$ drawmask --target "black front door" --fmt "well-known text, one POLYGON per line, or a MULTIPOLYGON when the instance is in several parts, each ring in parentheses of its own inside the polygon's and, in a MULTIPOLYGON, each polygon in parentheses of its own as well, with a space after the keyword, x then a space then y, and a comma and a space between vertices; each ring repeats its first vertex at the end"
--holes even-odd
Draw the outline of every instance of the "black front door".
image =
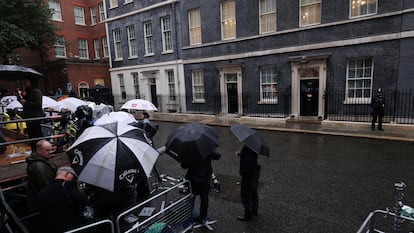
POLYGON ((228 113, 238 113, 238 104, 237 87, 237 83, 227 83, 227 89, 228 113))
POLYGON ((318 114, 318 108, 319 84, 319 80, 317 79, 309 79, 307 80, 301 80, 300 83, 300 115, 303 116, 317 116, 318 114))
POLYGON ((158 107, 157 94, 156 90, 156 86, 155 84, 151 84, 150 86, 151 98, 151 102, 157 107, 158 107))

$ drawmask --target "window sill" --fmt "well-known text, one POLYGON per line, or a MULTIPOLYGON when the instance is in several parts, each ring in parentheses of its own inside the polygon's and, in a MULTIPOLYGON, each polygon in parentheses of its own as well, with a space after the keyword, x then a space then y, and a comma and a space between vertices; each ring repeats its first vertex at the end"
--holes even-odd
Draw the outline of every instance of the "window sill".
POLYGON ((261 100, 256 104, 264 104, 262 105, 269 104, 278 104, 278 100, 277 99, 273 100, 267 99, 269 100, 263 99, 265 100, 261 100))
POLYGON ((153 53, 148 53, 150 54, 145 54, 144 57, 148 57, 156 55, 153 53))
POLYGON ((369 98, 348 98, 343 101, 343 104, 371 104, 371 99, 369 98))
POLYGON ((123 59, 121 58, 115 58, 114 61, 123 61, 123 59))
POLYGON ((130 60, 139 58, 137 57, 139 56, 137 56, 132 56, 127 58, 130 60))
POLYGON ((171 50, 167 50, 169 51, 163 51, 162 54, 172 54, 174 52, 171 50))
POLYGON ((204 104, 205 102, 205 100, 193 100, 192 103, 195 104, 204 104))

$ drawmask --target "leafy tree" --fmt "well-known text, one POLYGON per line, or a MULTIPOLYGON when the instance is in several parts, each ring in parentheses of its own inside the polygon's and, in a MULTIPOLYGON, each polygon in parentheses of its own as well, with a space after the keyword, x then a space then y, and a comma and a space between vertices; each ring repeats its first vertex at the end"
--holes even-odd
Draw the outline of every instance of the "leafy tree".
POLYGON ((43 0, 0 0, 0 60, 7 61, 7 55, 12 53, 13 50, 22 47, 33 50, 37 50, 44 54, 46 54, 48 47, 52 46, 57 37, 55 33, 57 29, 50 20, 52 13, 47 4, 47 1, 43 0))

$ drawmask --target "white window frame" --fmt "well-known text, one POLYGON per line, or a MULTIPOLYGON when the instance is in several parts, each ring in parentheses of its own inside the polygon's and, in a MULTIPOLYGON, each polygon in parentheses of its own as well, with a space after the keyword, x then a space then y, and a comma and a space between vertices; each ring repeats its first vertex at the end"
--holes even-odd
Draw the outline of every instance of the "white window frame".
POLYGON ((351 0, 350 3, 350 13, 349 11, 350 18, 364 17, 365 16, 377 14, 378 6, 378 0, 366 0, 362 1, 358 0, 351 0))
POLYGON ((120 92, 121 96, 121 100, 126 100, 126 90, 125 85, 124 78, 123 74, 117 74, 119 82, 120 92))
POLYGON ((300 4, 299 11, 300 9, 299 17, 300 27, 304 27, 314 25, 320 24, 321 23, 322 5, 322 0, 300 0, 300 4))
POLYGON ((135 97, 136 99, 140 99, 141 98, 140 96, 140 92, 139 85, 140 87, 139 80, 139 76, 138 72, 132 72, 131 74, 133 81, 133 85, 135 93, 135 97))
POLYGON ((145 56, 155 55, 154 54, 153 41, 152 26, 152 22, 150 21, 148 21, 143 23, 144 38, 145 52, 145 56))
POLYGON ((93 42, 95 59, 100 59, 100 48, 99 39, 93 39, 93 42))
POLYGON ((48 3, 49 9, 52 11, 51 20, 56 21, 64 21, 62 20, 61 7, 60 2, 59 2, 55 0, 49 0, 48 3))
POLYGON ((74 17, 75 23, 76 25, 80 25, 84 26, 86 25, 85 22, 85 16, 84 9, 83 7, 75 6, 74 7, 74 17))
POLYGON ((122 54, 121 37, 121 33, 120 29, 115 29, 113 30, 114 52, 115 60, 117 61, 122 60, 122 54))
POLYGON ((193 92, 192 98, 193 98, 192 102, 195 103, 205 103, 205 93, 204 78, 203 71, 199 70, 195 70, 193 71, 192 72, 192 94, 193 92))
POLYGON ((168 53, 173 51, 172 33, 172 29, 171 18, 169 15, 161 18, 161 23, 162 37, 163 51, 164 53, 168 53))
POLYGON ((374 66, 374 59, 371 57, 363 57, 361 58, 352 58, 348 59, 347 63, 346 84, 345 104, 369 104, 371 100, 372 96, 372 90, 374 66))
POLYGON ((108 41, 106 36, 104 36, 103 38, 102 36, 101 42, 102 40, 103 53, 103 57, 105 58, 109 57, 109 50, 108 41))
POLYGON ((169 100, 172 101, 176 100, 176 95, 175 82, 174 71, 172 70, 167 70, 166 73, 168 83, 169 95, 169 100))
POLYGON ((118 0, 109 0, 110 8, 114 8, 118 7, 118 0))
POLYGON ((91 25, 96 25, 97 23, 97 19, 96 10, 95 6, 93 6, 89 8, 90 12, 91 20, 91 25))
POLYGON ((260 27, 259 28, 260 34, 262 34, 274 32, 277 30, 277 8, 276 4, 277 4, 276 0, 260 0, 259 3, 259 23, 260 27))
POLYGON ((78 92, 80 97, 83 98, 87 97, 89 94, 87 90, 89 89, 89 84, 87 82, 83 81, 81 81, 80 83, 79 81, 78 88, 78 92), (82 90, 85 90, 85 92, 80 91, 82 90), (84 94, 85 94, 86 92, 86 95, 81 95, 84 94))
POLYGON ((189 37, 190 45, 195 45, 202 44, 202 40, 201 21, 201 11, 198 7, 198 9, 194 9, 189 11, 188 13, 189 29, 189 37))
POLYGON ((79 58, 82 59, 89 59, 88 44, 88 43, 87 39, 78 39, 78 48, 79 58))
POLYGON ((264 66, 260 67, 260 104, 276 104, 278 103, 278 99, 277 92, 278 94, 277 83, 277 78, 276 67, 272 65, 273 66, 264 66))
POLYGON ((105 11, 103 2, 102 2, 98 4, 99 18, 99 22, 104 22, 106 19, 105 11))
POLYGON ((236 37, 236 14, 235 1, 233 0, 228 0, 230 1, 225 1, 220 4, 221 20, 221 30, 222 40, 226 40, 235 39, 236 37))
POLYGON ((65 36, 57 36, 57 39, 54 45, 55 53, 55 57, 60 58, 66 58, 66 43, 64 37, 65 36), (58 51, 62 51, 64 53, 62 54, 58 54, 58 51))
POLYGON ((128 46, 129 54, 129 58, 137 58, 137 47, 136 36, 135 29, 134 25, 130 25, 126 27, 127 34, 128 46))

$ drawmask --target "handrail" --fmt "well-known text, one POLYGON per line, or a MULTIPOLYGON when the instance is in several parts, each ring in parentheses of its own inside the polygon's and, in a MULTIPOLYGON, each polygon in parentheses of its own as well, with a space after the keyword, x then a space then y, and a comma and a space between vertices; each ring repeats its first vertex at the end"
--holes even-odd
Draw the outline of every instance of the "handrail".
POLYGON ((96 222, 94 222, 90 224, 83 226, 82 226, 78 228, 67 231, 63 232, 65 233, 68 233, 81 232, 86 229, 89 229, 99 225, 109 224, 111 228, 111 233, 114 233, 114 225, 112 221, 108 219, 106 219, 96 222))
POLYGON ((31 118, 27 118, 17 119, 5 121, 0 121, 0 124, 8 124, 13 123, 26 122, 31 121, 48 120, 56 120, 62 118, 62 116, 60 115, 56 115, 54 116, 39 117, 31 118))
POLYGON ((62 138, 66 136, 65 134, 59 134, 55 135, 41 137, 33 138, 19 140, 11 141, 0 143, 0 147, 2 146, 6 146, 14 144, 30 142, 35 141, 46 139, 53 139, 62 138))

